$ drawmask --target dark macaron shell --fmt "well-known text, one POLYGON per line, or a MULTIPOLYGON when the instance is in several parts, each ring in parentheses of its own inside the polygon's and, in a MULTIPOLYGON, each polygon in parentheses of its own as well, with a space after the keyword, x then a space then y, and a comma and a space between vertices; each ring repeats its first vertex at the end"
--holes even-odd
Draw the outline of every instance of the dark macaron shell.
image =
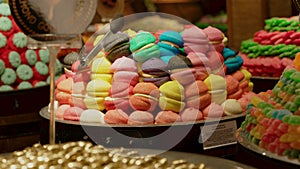
POLYGON ((121 46, 115 49, 108 54, 107 57, 111 62, 114 62, 115 60, 124 56, 126 57, 130 55, 131 53, 129 49, 129 44, 128 44, 121 46))
POLYGON ((160 86, 170 80, 170 77, 168 76, 161 76, 163 77, 148 78, 143 78, 143 82, 149 82, 154 84, 155 85, 159 87, 160 86))
POLYGON ((168 65, 160 59, 158 58, 152 58, 148 60, 142 64, 142 70, 143 72, 148 74, 160 76, 168 74, 168 65))
POLYGON ((148 44, 153 43, 155 43, 156 39, 151 33, 147 32, 141 32, 137 34, 136 34, 134 38, 131 39, 130 44, 130 51, 133 52, 148 44))
POLYGON ((183 47, 183 39, 181 35, 180 34, 180 33, 173 31, 165 31, 167 32, 163 32, 159 37, 159 41, 166 41, 171 42, 179 46, 179 47, 183 47))
POLYGON ((180 68, 184 68, 193 67, 192 63, 191 63, 190 59, 185 56, 181 55, 179 55, 179 54, 175 56, 170 59, 168 65, 169 70, 179 69, 180 68))
POLYGON ((121 44, 129 42, 129 36, 125 33, 118 33, 114 34, 111 34, 107 36, 107 37, 103 39, 103 43, 104 51, 107 52, 113 48, 114 47, 121 44))

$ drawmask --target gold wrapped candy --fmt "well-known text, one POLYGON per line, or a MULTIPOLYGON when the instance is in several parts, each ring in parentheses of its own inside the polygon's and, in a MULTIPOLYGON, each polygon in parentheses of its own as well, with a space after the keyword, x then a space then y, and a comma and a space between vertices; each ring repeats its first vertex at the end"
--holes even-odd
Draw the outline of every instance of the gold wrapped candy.
POLYGON ((71 142, 53 145, 53 144, 46 145, 36 144, 21 151, 15 151, 7 157, 0 157, 0 169, 65 169, 115 169, 119 169, 123 168, 132 169, 141 169, 139 168, 148 169, 203 169, 206 167, 203 163, 199 165, 190 163, 185 160, 177 160, 169 162, 167 158, 160 157, 155 155, 140 156, 137 151, 127 151, 123 148, 117 149, 108 149, 98 145, 94 145, 89 142, 80 141, 78 142, 71 142))

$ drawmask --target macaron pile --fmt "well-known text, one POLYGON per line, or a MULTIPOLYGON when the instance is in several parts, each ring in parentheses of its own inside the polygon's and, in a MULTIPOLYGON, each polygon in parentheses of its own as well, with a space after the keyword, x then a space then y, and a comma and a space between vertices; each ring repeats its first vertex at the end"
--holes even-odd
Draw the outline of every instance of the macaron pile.
POLYGON ((95 116, 99 117, 97 122, 110 124, 145 125, 195 121, 213 118, 218 118, 228 115, 235 115, 243 113, 245 101, 239 102, 243 95, 251 92, 253 85, 250 81, 251 75, 247 70, 241 69, 242 63, 242 58, 230 49, 225 47, 226 38, 221 31, 216 28, 210 27, 203 29, 188 24, 182 32, 169 30, 160 30, 156 32, 138 31, 139 32, 125 31, 109 35, 103 39, 103 48, 90 64, 87 72, 77 72, 78 61, 73 64, 71 71, 63 75, 57 80, 56 91, 56 100, 58 104, 56 118, 80 121, 83 112, 91 115, 89 119, 86 115, 83 122, 95 122, 95 116))
POLYGON ((299 28, 300 22, 290 18, 281 18, 273 17, 275 18, 265 19, 265 25, 264 30, 257 31, 252 39, 246 40, 241 43, 240 55, 244 59, 243 65, 253 76, 276 77, 280 77, 282 73, 286 67, 292 65, 292 62, 295 56, 300 50, 300 32, 299 28))
POLYGON ((271 90, 266 92, 262 92, 252 98, 251 101, 246 110, 247 114, 245 120, 241 126, 241 134, 252 143, 264 149, 281 156, 287 156, 292 159, 296 159, 300 160, 300 113, 300 95, 299 91, 300 87, 300 69, 292 68, 287 68, 283 73, 275 87, 271 90))
MULTIPOLYGON (((49 70, 48 66, 49 60, 49 51, 45 49, 38 49, 32 50, 27 48, 27 37, 19 28, 16 24, 11 14, 9 6, 7 3, 2 2, 0 5, 0 71, 0 91, 5 91, 25 89, 46 85, 49 74, 49 70)), ((56 72, 57 76, 61 75, 62 71, 62 67, 57 60, 57 67, 58 67, 56 72)))

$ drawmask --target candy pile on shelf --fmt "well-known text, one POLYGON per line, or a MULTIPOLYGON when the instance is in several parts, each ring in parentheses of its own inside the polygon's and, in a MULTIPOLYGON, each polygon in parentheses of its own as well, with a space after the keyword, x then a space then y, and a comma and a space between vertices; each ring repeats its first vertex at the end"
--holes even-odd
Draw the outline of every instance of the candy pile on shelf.
POLYGON ((251 74, 246 70, 241 68, 243 62, 240 56, 229 48, 225 48, 224 40, 226 39, 221 31, 211 26, 203 30, 193 26, 187 26, 182 32, 167 30, 161 30, 154 33, 145 31, 136 32, 132 30, 128 30, 110 35, 103 40, 101 34, 97 40, 102 39, 104 48, 91 62, 88 71, 82 72, 77 72, 79 61, 73 64, 71 70, 67 70, 57 81, 56 98, 58 105, 55 116, 60 119, 99 123, 141 125, 194 121, 231 115, 241 114, 248 100, 241 98, 247 93, 251 93, 253 83, 250 82, 251 74))
POLYGON ((253 39, 246 40, 241 43, 241 50, 240 54, 243 58, 244 62, 243 66, 254 76, 279 77, 283 71, 287 66, 292 65, 292 62, 295 56, 300 50, 300 42, 299 21, 294 18, 296 17, 286 18, 279 18, 276 17, 265 20, 265 28, 255 33, 253 39))
MULTIPOLYGON (((300 69, 292 68, 287 68, 283 73, 275 87, 269 91, 260 93, 251 99, 251 102, 248 106, 246 111, 247 113, 245 120, 241 125, 242 135, 248 139, 252 143, 264 149, 281 156, 287 156, 294 159, 300 159, 300 92, 300 69)), ((300 63, 295 62, 295 66, 300 63)), ((298 60, 299 56, 297 56, 298 60)))
MULTIPOLYGON (((0 91, 4 91, 24 89, 41 86, 47 85, 49 74, 48 61, 49 63, 49 51, 46 49, 37 49, 33 50, 27 48, 27 36, 19 29, 11 15, 10 9, 8 4, 2 2, 0 5, 0 91)), ((62 66, 58 60, 57 62, 57 69, 56 74, 57 76, 61 75, 62 71, 62 66)))
POLYGON ((129 150, 122 148, 106 148, 100 145, 94 145, 90 142, 79 141, 75 142, 69 142, 57 144, 50 144, 42 145, 38 143, 19 151, 16 151, 6 156, 0 156, 0 169, 17 168, 59 168, 63 169, 76 168, 156 168, 165 169, 188 168, 193 169, 200 168, 204 169, 209 168, 204 161, 197 163, 192 163, 184 159, 173 159, 154 154, 144 155, 140 155, 144 152, 139 151, 129 150))

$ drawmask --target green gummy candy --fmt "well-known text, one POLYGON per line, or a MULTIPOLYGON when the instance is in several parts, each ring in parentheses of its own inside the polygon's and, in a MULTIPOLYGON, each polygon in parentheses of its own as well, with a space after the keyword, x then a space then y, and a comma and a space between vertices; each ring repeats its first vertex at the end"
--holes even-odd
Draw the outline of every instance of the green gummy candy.
POLYGON ((294 125, 300 125, 300 116, 293 115, 295 116, 290 116, 289 120, 288 121, 289 124, 294 125))
POLYGON ((291 116, 286 116, 281 120, 285 123, 288 123, 290 119, 291 116))
POLYGON ((296 83, 295 87, 298 89, 300 89, 300 83, 296 83))
POLYGON ((300 93, 300 89, 296 89, 295 92, 296 95, 299 95, 300 93))
POLYGON ((260 141, 261 140, 254 138, 256 137, 252 137, 252 138, 251 142, 256 145, 258 145, 260 141))
POLYGON ((294 149, 292 149, 289 155, 291 155, 288 157, 294 158, 298 158, 300 152, 298 150, 294 149))
POLYGON ((300 105, 300 95, 296 95, 298 96, 295 96, 294 103, 298 105, 300 105))
POLYGON ((267 107, 275 108, 274 107, 274 106, 269 103, 263 102, 259 102, 257 106, 258 108, 263 109, 267 107))
POLYGON ((297 72, 292 73, 290 76, 291 79, 298 83, 300 82, 300 72, 297 71, 297 72))
POLYGON ((285 105, 287 102, 285 100, 281 100, 279 103, 283 105, 285 105))
POLYGON ((291 152, 291 149, 286 149, 288 150, 284 150, 283 155, 286 156, 290 156, 291 152))
POLYGON ((298 107, 296 103, 291 103, 291 104, 288 110, 292 112, 294 112, 298 110, 298 107))
POLYGON ((293 95, 295 92, 295 86, 290 85, 287 90, 286 92, 291 95, 293 95))
POLYGON ((262 113, 265 115, 266 115, 273 110, 274 110, 274 109, 270 107, 265 107, 267 108, 262 109, 262 113))
POLYGON ((289 110, 292 105, 292 102, 287 102, 284 107, 285 109, 289 110))
POLYGON ((282 75, 287 78, 289 79, 291 75, 295 72, 297 71, 294 69, 288 69, 284 71, 282 75))
POLYGON ((275 87, 275 89, 274 87, 272 91, 274 95, 278 96, 278 95, 281 90, 279 87, 275 87))

